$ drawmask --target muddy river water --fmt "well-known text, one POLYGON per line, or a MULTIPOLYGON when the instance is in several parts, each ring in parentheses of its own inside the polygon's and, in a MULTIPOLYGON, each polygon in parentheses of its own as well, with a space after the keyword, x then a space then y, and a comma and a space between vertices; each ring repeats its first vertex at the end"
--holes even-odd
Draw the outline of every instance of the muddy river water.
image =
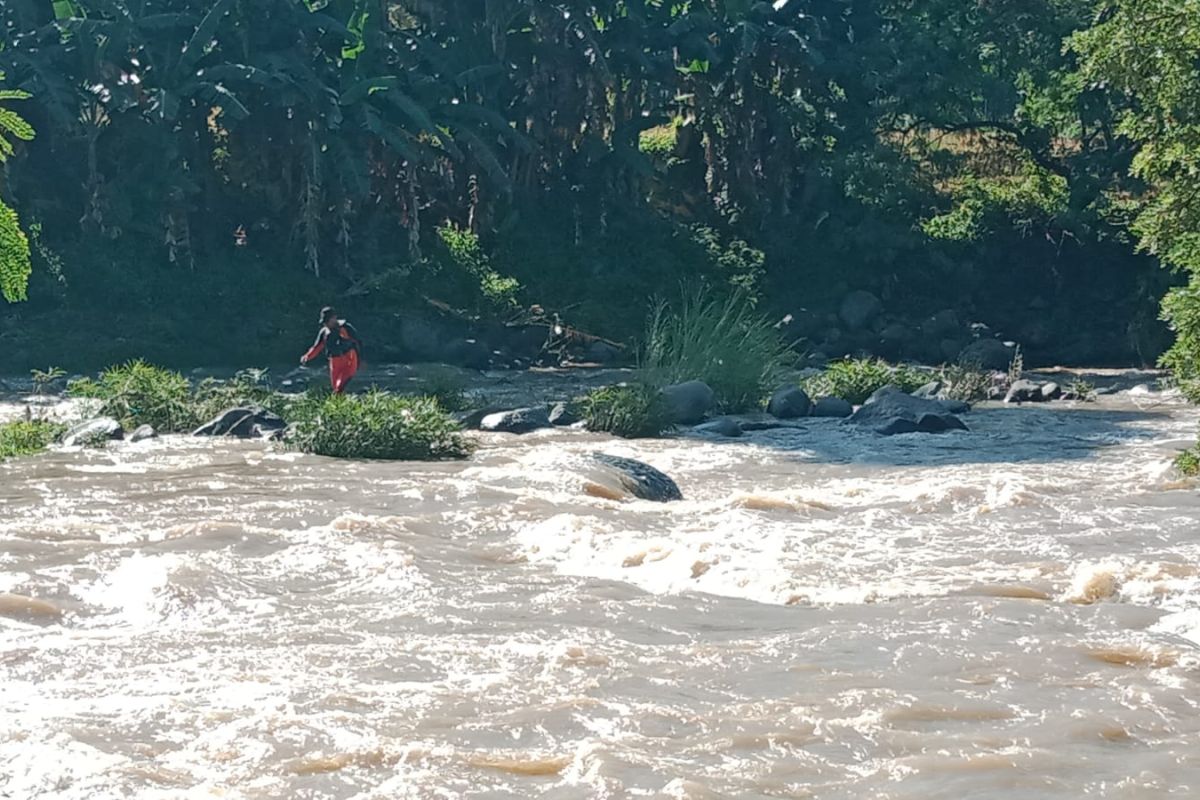
POLYGON ((95 451, 60 451, 0 466, 0 798, 298 799, 491 798, 1200 798, 1200 491, 1174 477, 1169 460, 1196 435, 1200 413, 1164 395, 1125 393, 1088 404, 976 409, 967 418, 971 433, 877 437, 825 419, 727 441, 690 436, 632 443, 577 432, 485 437, 471 461, 451 464, 353 463, 290 454, 263 444, 167 438, 95 451), (597 449, 646 461, 675 477, 687 500, 671 505, 604 500, 583 494, 571 457, 597 449))

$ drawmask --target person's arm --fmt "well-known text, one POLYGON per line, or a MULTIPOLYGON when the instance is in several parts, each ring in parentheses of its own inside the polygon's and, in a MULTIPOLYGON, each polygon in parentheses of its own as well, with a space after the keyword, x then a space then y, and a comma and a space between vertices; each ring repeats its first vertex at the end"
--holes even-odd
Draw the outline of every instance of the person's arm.
POLYGON ((306 363, 320 355, 324 348, 326 339, 328 332, 324 327, 319 332, 316 340, 312 347, 301 357, 301 363, 306 363))

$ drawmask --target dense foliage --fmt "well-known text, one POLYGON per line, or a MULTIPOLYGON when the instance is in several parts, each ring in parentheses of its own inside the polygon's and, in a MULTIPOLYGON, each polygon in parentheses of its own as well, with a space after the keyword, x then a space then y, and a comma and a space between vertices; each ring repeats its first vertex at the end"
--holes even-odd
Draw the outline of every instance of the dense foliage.
POLYGON ((878 390, 890 385, 909 393, 929 382, 930 376, 903 365, 891 365, 880 359, 846 359, 833 362, 821 373, 806 381, 805 390, 814 397, 836 397, 857 405, 863 403, 878 390))
MULTIPOLYGON (((1168 280, 1123 240, 1132 146, 1115 129, 1129 102, 1085 81, 1063 39, 1092 25, 1092 0, 989 3, 835 0, 752 2, 620 0, 492 1, 362 0, 148 0, 144 2, 9 0, 0 7, 0 64, 12 86, 34 96, 24 107, 40 134, 9 163, 0 191, 20 213, 33 250, 32 304, 0 323, 0 336, 17 337, 28 320, 72 318, 76 354, 102 339, 115 318, 130 335, 117 346, 158 359, 219 358, 208 346, 236 318, 248 318, 253 335, 225 341, 225 353, 243 346, 283 357, 301 310, 334 294, 377 316, 426 296, 475 312, 507 314, 517 303, 570 311, 578 325, 613 339, 636 338, 653 300, 696 278, 757 297, 763 312, 832 311, 849 289, 868 288, 913 323, 950 305, 1054 357, 1084 360, 1154 358, 1163 344, 1152 317, 1168 280)), ((843 340, 843 355, 878 344, 869 331, 843 340)), ((69 360, 29 347, 30 364, 69 360)))
POLYGON ((319 402, 299 403, 290 409, 291 426, 286 439, 290 447, 307 453, 342 458, 412 460, 441 460, 465 458, 472 450, 471 443, 463 436, 459 427, 433 398, 413 398, 372 391, 362 395, 332 395, 319 402))
POLYGON ((651 438, 659 436, 673 427, 669 410, 659 387, 643 384, 629 386, 615 386, 598 389, 588 394, 581 403, 581 409, 588 431, 609 433, 626 438, 651 438))
POLYGON ((96 381, 90 378, 74 381, 68 389, 73 397, 92 399, 99 402, 99 413, 117 420, 125 429, 132 430, 141 425, 151 425, 157 432, 168 433, 190 431, 199 424, 199 417, 189 381, 180 374, 138 360, 105 369, 96 381))
MULTIPOLYGON (((20 226, 16 212, 0 199, 0 294, 8 303, 26 300, 28 282, 32 269, 29 243, 20 226)), ((10 108, 0 105, 0 166, 15 152, 13 140, 30 142, 34 137, 34 130, 23 118, 10 108)), ((16 100, 25 100, 29 98, 29 93, 0 87, 0 103, 16 100)), ((0 82, 5 74, 0 70, 0 82)))
POLYGON ((62 434, 64 427, 54 422, 36 421, 17 421, 0 424, 0 461, 19 456, 35 454, 44 450, 62 434))
POLYGON ((1149 190, 1130 200, 1137 215, 1132 226, 1141 247, 1191 276, 1189 286, 1173 289, 1164 304, 1164 313, 1176 333, 1176 343, 1163 360, 1184 382, 1200 382, 1200 70, 1200 0, 1118 0, 1108 5, 1102 19, 1095 26, 1074 36, 1071 46, 1084 55, 1084 75, 1115 90, 1129 100, 1120 119, 1119 132, 1139 146, 1131 171, 1145 182, 1149 190))

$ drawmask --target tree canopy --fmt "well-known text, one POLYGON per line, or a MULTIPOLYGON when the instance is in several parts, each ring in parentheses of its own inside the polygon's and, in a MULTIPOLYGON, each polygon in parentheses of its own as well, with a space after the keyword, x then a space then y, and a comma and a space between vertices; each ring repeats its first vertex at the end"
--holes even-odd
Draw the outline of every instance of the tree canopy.
MULTIPOLYGON (((1145 135, 1129 120, 1149 106, 1134 79, 1098 78, 1126 65, 1115 43, 1137 7, 1194 10, 1195 3, 1120 3, 1097 20, 1091 0, 959 2, 952 0, 588 0, 257 0, 75 0, 52 3, 12 0, 0 8, 0 64, 15 89, 32 94, 28 117, 42 134, 10 161, 3 190, 34 232, 34 297, 46 313, 114 294, 154 309, 171 308, 184 285, 255 312, 317 294, 362 297, 383 308, 424 296, 491 313, 534 303, 571 310, 582 323, 619 338, 639 328, 655 296, 699 280, 749 292, 771 310, 832 309, 850 289, 869 289, 913 321, 951 305, 1022 338, 1070 339, 1080 346, 1151 359, 1158 351, 1152 308, 1171 280, 1128 246, 1129 215, 1153 185, 1156 206, 1179 214, 1162 171, 1145 135), (1078 322, 1104 319, 1104 336, 1082 337, 1078 322)), ((1151 252, 1182 265, 1183 240, 1162 238, 1144 214, 1133 229, 1151 252)), ((1186 79, 1186 37, 1174 37, 1180 80, 1186 79)))

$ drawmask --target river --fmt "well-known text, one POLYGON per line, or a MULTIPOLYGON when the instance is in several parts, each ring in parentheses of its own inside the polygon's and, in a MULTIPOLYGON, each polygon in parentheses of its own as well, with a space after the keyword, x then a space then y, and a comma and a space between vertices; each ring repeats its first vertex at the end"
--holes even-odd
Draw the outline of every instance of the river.
POLYGON ((1172 476, 1170 457, 1195 437, 1200 413, 1162 394, 1119 394, 1088 404, 979 408, 966 417, 971 433, 877 437, 823 419, 730 441, 688 437, 631 443, 573 431, 486 437, 470 462, 445 464, 347 463, 281 452, 268 445, 171 437, 99 451, 58 451, 0 467, 0 797, 73 799, 716 798, 1147 798, 1200 796, 1200 492, 1172 476), (570 459, 595 449, 643 460, 674 476, 687 499, 677 504, 621 503, 584 495, 570 459))

